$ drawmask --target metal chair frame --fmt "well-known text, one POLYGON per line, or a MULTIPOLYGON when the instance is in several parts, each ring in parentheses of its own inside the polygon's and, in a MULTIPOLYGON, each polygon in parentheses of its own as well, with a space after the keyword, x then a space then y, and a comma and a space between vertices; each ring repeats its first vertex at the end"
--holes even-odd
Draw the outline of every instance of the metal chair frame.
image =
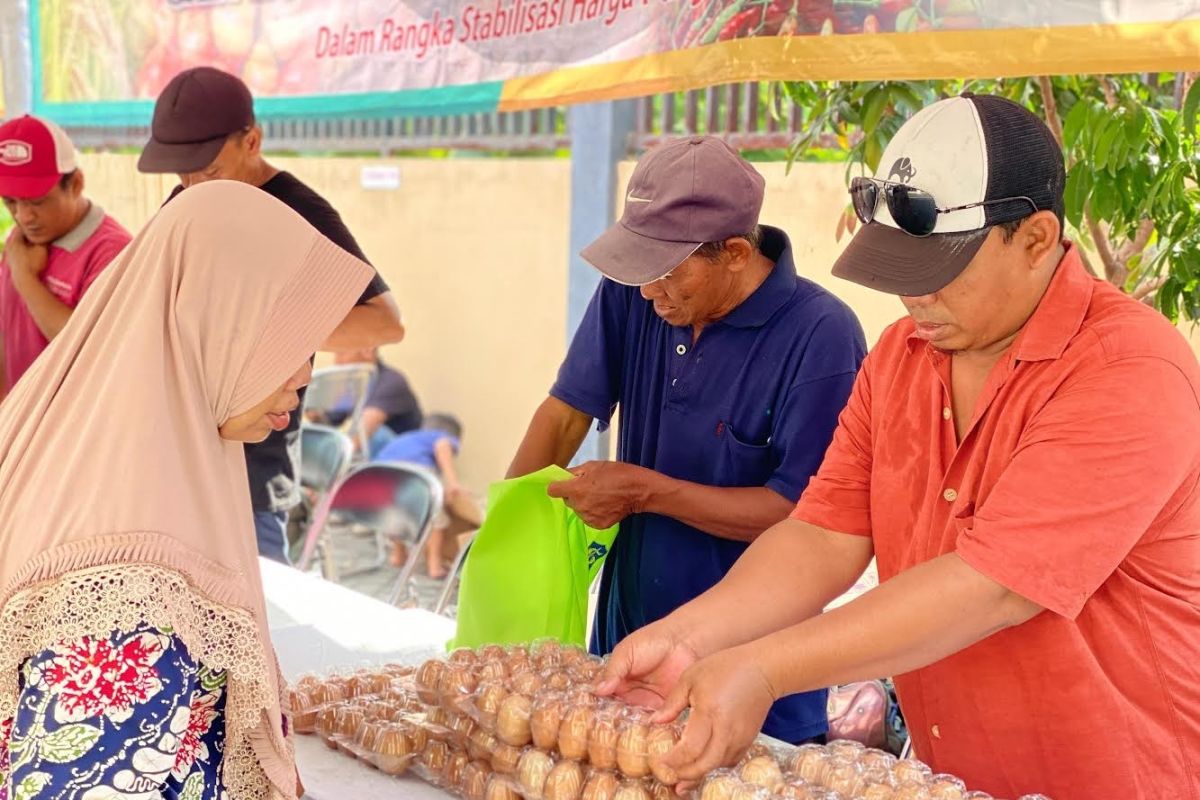
POLYGON ((362 427, 361 419, 377 369, 374 364, 349 364, 322 368, 314 371, 306 393, 305 409, 329 410, 330 402, 315 402, 324 399, 323 395, 331 391, 323 384, 332 383, 336 386, 348 387, 354 394, 354 403, 351 411, 340 427, 358 444, 359 452, 365 459, 369 454, 369 442, 362 427))
POLYGON ((352 466, 355 454, 354 442, 343 432, 330 426, 306 422, 301 425, 300 433, 301 441, 301 465, 299 481, 303 488, 313 490, 317 496, 311 503, 306 492, 301 494, 301 506, 311 521, 313 511, 330 491, 342 479, 352 466), (311 448, 314 437, 332 442, 338 447, 338 463, 331 475, 323 476, 319 484, 306 480, 304 455, 307 440, 311 448))

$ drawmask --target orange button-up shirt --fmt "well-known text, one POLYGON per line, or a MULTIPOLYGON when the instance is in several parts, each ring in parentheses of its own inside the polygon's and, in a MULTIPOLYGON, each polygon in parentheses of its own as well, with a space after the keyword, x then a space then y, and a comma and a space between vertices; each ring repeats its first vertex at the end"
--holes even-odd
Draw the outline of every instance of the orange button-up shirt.
POLYGON ((1042 791, 1056 800, 1200 800, 1200 404, 1200 368, 1183 338, 1162 316, 1085 273, 1077 251, 1069 248, 1038 308, 988 379, 966 436, 957 444, 951 401, 951 357, 913 336, 914 324, 906 319, 889 328, 866 360, 825 460, 793 516, 829 530, 872 537, 882 580, 953 551, 972 567, 1048 611, 929 666, 895 678, 917 756, 1001 798, 1042 791))

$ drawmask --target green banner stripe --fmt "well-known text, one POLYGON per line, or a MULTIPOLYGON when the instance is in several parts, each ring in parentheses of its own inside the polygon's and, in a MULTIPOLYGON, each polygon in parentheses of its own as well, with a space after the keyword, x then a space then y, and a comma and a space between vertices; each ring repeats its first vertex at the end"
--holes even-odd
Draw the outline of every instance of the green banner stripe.
MULTIPOLYGON (((497 108, 504 83, 499 81, 461 86, 341 95, 255 98, 255 112, 260 119, 290 118, 313 119, 335 117, 377 118, 408 116, 436 116, 494 112, 497 108)), ((62 103, 47 102, 39 98, 34 101, 34 111, 66 126, 141 126, 150 124, 154 103, 148 100, 62 103)))

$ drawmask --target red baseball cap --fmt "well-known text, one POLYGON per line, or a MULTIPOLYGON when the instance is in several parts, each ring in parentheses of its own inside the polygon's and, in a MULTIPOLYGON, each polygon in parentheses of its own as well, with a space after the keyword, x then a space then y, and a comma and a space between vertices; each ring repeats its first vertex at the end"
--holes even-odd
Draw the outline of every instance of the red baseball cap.
POLYGON ((21 199, 40 198, 49 193, 62 176, 77 170, 76 150, 63 130, 52 121, 26 115, 0 125, 0 196, 21 199))

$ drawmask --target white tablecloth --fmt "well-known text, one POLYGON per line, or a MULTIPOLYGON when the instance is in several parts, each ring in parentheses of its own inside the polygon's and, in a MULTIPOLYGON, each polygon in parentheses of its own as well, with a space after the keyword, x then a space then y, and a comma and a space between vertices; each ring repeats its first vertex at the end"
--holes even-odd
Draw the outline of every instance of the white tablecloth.
MULTIPOLYGON (((444 651, 444 645, 454 634, 454 621, 422 610, 401 610, 316 577, 263 559, 261 566, 271 634, 283 673, 290 681, 307 672, 325 672, 336 668, 393 662, 415 664, 444 651)), ((328 748, 315 736, 296 736, 296 757, 308 799, 315 800, 350 800, 358 798, 381 800, 446 800, 448 795, 415 779, 394 779, 328 748)))

